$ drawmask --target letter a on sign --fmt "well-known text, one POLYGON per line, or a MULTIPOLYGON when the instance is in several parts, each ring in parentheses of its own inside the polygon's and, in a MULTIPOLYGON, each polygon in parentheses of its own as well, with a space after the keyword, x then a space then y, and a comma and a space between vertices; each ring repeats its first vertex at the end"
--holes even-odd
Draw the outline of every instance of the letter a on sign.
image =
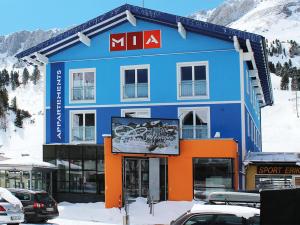
POLYGON ((145 49, 154 48, 160 48, 161 46, 161 35, 160 30, 152 30, 150 31, 144 31, 144 47, 145 49))
POLYGON ((110 37, 110 51, 119 51, 126 50, 127 46, 126 33, 121 33, 117 34, 111 34, 110 37))

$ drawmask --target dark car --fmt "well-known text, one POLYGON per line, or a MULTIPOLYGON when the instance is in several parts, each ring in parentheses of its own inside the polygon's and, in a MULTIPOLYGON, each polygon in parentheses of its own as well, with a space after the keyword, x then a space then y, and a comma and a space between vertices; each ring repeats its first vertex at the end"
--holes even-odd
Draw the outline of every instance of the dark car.
POLYGON ((50 219, 53 219, 59 216, 59 214, 56 201, 46 192, 44 191, 35 191, 23 189, 9 189, 9 191, 13 194, 22 202, 24 211, 25 219, 26 222, 45 222, 50 219))

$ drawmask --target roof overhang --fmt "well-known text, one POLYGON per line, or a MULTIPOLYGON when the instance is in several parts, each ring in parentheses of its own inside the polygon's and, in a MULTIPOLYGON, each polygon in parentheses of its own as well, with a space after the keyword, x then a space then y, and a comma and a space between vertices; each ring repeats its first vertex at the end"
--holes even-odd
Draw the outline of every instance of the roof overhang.
POLYGON ((38 65, 38 66, 46 64, 49 57, 55 54, 80 42, 81 42, 88 46, 90 45, 89 39, 96 35, 123 23, 128 22, 137 27, 138 19, 161 24, 175 28, 183 38, 186 38, 186 32, 194 32, 231 42, 233 42, 235 36, 244 52, 247 52, 249 47, 248 41, 252 49, 253 55, 253 63, 254 61, 258 72, 258 79, 260 83, 264 98, 264 103, 267 105, 273 105, 273 99, 272 90, 267 61, 268 63, 265 41, 264 37, 259 35, 226 27, 175 15, 131 5, 125 4, 100 16, 88 21, 44 42, 17 54, 17 58, 32 65, 38 65))

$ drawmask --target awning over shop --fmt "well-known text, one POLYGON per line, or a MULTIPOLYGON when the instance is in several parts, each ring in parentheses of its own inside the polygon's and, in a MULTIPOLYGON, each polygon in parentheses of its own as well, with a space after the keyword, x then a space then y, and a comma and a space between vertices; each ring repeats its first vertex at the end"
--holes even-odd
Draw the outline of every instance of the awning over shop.
POLYGON ((252 164, 264 164, 279 163, 294 164, 300 166, 300 153, 288 152, 249 152, 247 155, 245 161, 244 159, 244 163, 245 165, 252 164))
POLYGON ((8 159, 0 161, 0 170, 17 170, 28 171, 36 169, 42 169, 55 170, 57 167, 54 165, 50 163, 41 161, 28 156, 25 156, 16 158, 10 159, 8 159))

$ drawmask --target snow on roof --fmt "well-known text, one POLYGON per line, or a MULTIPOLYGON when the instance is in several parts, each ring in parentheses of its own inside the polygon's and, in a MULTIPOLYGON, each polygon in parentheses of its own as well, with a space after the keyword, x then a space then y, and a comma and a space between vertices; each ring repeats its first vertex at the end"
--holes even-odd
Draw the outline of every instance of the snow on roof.
POLYGON ((210 205, 194 204, 194 205, 191 210, 192 213, 215 213, 230 214, 235 215, 239 217, 243 217, 247 219, 256 215, 260 215, 260 210, 255 208, 241 206, 225 205, 210 205))
POLYGON ((42 168, 55 169, 56 167, 56 166, 50 163, 34 159, 28 156, 24 156, 22 157, 9 159, 1 161, 0 162, 0 168, 5 168, 3 169, 9 168, 7 169, 14 168, 27 169, 38 168, 42 168))
POLYGON ((245 162, 245 164, 248 164, 252 162, 262 162, 260 163, 269 162, 276 162, 295 163, 300 163, 300 153, 284 152, 249 152, 246 157, 245 162))

